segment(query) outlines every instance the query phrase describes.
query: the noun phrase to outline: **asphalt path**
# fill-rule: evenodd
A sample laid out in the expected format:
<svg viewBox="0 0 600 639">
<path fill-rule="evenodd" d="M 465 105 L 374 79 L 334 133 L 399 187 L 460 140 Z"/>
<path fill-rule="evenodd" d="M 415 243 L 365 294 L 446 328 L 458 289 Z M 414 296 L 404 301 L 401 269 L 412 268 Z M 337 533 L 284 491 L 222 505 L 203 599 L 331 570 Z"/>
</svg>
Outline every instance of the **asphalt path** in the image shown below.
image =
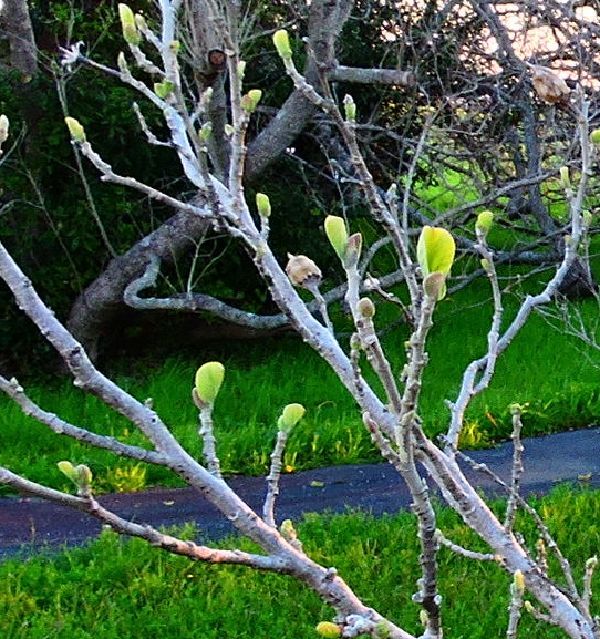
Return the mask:
<svg viewBox="0 0 600 639">
<path fill-rule="evenodd" d="M 388 463 L 328 467 L 283 475 L 277 506 L 277 519 L 299 520 L 307 512 L 343 512 L 349 509 L 357 509 L 377 515 L 397 512 L 410 506 L 410 496 L 398 474 Z M 102 528 L 98 521 L 78 511 L 35 498 L 22 496 L 0 498 L 0 557 L 55 549 L 64 545 L 78 545 L 97 536 Z M 543 494 L 559 483 L 568 482 L 600 488 L 600 427 L 583 430 L 525 439 L 525 471 L 521 483 L 523 495 Z M 156 489 L 135 493 L 102 495 L 97 500 L 104 506 L 130 521 L 166 527 L 195 521 L 202 540 L 215 539 L 234 532 L 231 526 L 194 488 Z M 484 463 L 507 482 L 510 478 L 513 450 L 510 441 L 490 449 L 469 452 L 470 456 L 478 463 Z M 265 479 L 261 477 L 232 476 L 227 482 L 250 506 L 260 512 L 265 493 Z M 461 464 L 470 480 L 489 495 L 502 494 L 491 480 Z"/>
</svg>

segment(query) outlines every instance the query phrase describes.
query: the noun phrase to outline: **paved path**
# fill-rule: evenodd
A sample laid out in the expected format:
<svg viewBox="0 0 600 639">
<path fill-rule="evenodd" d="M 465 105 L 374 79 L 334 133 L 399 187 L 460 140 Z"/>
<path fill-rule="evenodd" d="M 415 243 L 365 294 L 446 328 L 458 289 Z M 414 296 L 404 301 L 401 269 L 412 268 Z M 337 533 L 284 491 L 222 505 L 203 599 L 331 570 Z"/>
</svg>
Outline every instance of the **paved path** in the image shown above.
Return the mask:
<svg viewBox="0 0 600 639">
<path fill-rule="evenodd" d="M 296 520 L 305 512 L 341 512 L 348 508 L 361 509 L 374 514 L 393 513 L 409 506 L 410 497 L 400 478 L 391 466 L 385 463 L 329 467 L 283 475 L 277 511 L 278 520 L 289 518 Z M 0 556 L 41 549 L 45 546 L 55 547 L 62 544 L 78 544 L 97 535 L 101 525 L 89 516 L 67 508 L 32 498 L 0 498 Z M 523 494 L 544 493 L 559 482 L 575 482 L 600 488 L 600 427 L 525 439 L 525 472 L 522 483 Z M 99 502 L 129 520 L 160 526 L 196 522 L 203 538 L 216 538 L 232 532 L 232 528 L 206 500 L 193 489 L 155 489 L 139 493 L 100 496 Z M 510 442 L 489 450 L 473 451 L 470 455 L 478 462 L 484 462 L 504 479 L 508 479 L 511 467 L 512 449 Z M 228 483 L 254 508 L 260 510 L 265 491 L 265 480 L 260 477 L 232 477 Z M 467 474 L 476 484 L 490 494 L 496 489 L 489 480 L 468 470 Z M 582 481 L 582 477 L 591 473 L 591 479 Z"/>
</svg>

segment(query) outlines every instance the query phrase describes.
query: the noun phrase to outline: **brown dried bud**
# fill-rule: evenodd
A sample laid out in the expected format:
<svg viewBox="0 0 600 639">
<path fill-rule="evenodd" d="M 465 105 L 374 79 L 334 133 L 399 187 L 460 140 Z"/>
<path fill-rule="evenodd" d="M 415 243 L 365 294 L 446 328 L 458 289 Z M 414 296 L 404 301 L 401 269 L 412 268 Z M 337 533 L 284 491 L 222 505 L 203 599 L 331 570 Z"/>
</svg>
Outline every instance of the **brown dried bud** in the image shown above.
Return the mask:
<svg viewBox="0 0 600 639">
<path fill-rule="evenodd" d="M 295 255 L 288 254 L 288 262 L 286 268 L 286 272 L 292 284 L 297 287 L 303 287 L 311 281 L 314 283 L 320 283 L 322 276 L 321 271 L 314 261 L 303 255 Z"/>
</svg>

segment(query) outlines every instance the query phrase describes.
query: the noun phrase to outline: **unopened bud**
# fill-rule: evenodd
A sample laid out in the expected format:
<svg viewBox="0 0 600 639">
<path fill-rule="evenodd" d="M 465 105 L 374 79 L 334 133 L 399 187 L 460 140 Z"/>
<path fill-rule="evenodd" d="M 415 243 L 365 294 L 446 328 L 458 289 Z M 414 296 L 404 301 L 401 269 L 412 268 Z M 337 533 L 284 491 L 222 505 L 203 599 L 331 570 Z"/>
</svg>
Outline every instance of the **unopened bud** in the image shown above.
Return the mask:
<svg viewBox="0 0 600 639">
<path fill-rule="evenodd" d="M 370 299 L 365 297 L 360 299 L 357 306 L 358 313 L 364 318 L 373 318 L 375 314 L 375 308 L 374 303 Z"/>
<path fill-rule="evenodd" d="M 591 213 L 588 209 L 584 209 L 582 212 L 582 218 L 583 222 L 586 227 L 589 227 L 591 223 L 593 218 Z"/>
<path fill-rule="evenodd" d="M 290 44 L 288 32 L 283 29 L 275 32 L 273 36 L 273 41 L 277 51 L 278 55 L 285 61 L 291 60 L 292 56 L 292 52 Z"/>
<path fill-rule="evenodd" d="M 271 214 L 271 207 L 269 198 L 266 194 L 262 193 L 256 193 L 256 204 L 259 215 L 264 218 L 268 218 Z"/>
<path fill-rule="evenodd" d="M 326 217 L 324 225 L 325 232 L 332 246 L 342 261 L 344 256 L 348 242 L 348 235 L 344 219 L 338 216 L 333 216 L 331 215 Z"/>
<path fill-rule="evenodd" d="M 342 636 L 342 631 L 340 627 L 336 624 L 332 622 L 322 621 L 317 625 L 316 629 L 320 636 L 326 639 L 337 639 Z"/>
<path fill-rule="evenodd" d="M 9 121 L 8 117 L 3 113 L 0 117 L 0 145 L 4 143 L 8 139 L 9 131 Z"/>
<path fill-rule="evenodd" d="M 262 91 L 258 89 L 255 89 L 250 91 L 246 94 L 242 96 L 240 103 L 241 108 L 249 114 L 254 113 L 256 110 L 262 96 Z"/>
<path fill-rule="evenodd" d="M 285 406 L 278 420 L 277 424 L 279 430 L 288 433 L 293 429 L 302 418 L 305 412 L 305 408 L 299 403 L 293 403 Z"/>
<path fill-rule="evenodd" d="M 126 61 L 125 55 L 123 52 L 119 52 L 118 56 L 117 57 L 117 65 L 122 73 L 127 73 L 129 72 L 129 68 Z"/>
<path fill-rule="evenodd" d="M 491 271 L 490 270 L 490 267 L 491 265 L 488 259 L 484 258 L 480 260 L 480 263 L 483 269 L 487 272 Z"/>
<path fill-rule="evenodd" d="M 213 405 L 218 394 L 224 379 L 225 370 L 223 364 L 219 362 L 213 361 L 203 364 L 197 371 L 195 377 L 195 385 L 194 389 L 199 400 L 206 404 Z"/>
<path fill-rule="evenodd" d="M 86 140 L 85 131 L 82 125 L 75 119 L 69 116 L 63 118 L 68 128 L 73 142 L 80 143 L 84 143 Z"/>
<path fill-rule="evenodd" d="M 446 283 L 445 285 L 446 276 L 440 272 L 434 272 L 426 276 L 423 281 L 423 287 L 427 297 L 437 300 L 441 300 L 445 296 L 446 290 Z"/>
<path fill-rule="evenodd" d="M 181 46 L 180 42 L 178 40 L 174 40 L 169 43 L 169 47 L 170 51 L 174 53 L 176 55 L 179 53 Z"/>
<path fill-rule="evenodd" d="M 140 43 L 141 39 L 137 29 L 135 17 L 133 12 L 129 6 L 123 3 L 119 3 L 118 6 L 119 15 L 122 27 L 123 37 L 128 44 L 137 46 Z"/>
<path fill-rule="evenodd" d="M 486 236 L 491 228 L 494 218 L 493 212 L 487 210 L 482 212 L 477 216 L 476 225 L 476 230 L 484 236 Z"/>
<path fill-rule="evenodd" d="M 199 140 L 202 144 L 206 144 L 212 133 L 212 123 L 208 121 L 203 123 L 198 133 Z"/>
<path fill-rule="evenodd" d="M 355 123 L 356 119 L 356 105 L 351 95 L 347 93 L 344 97 L 343 101 L 345 117 L 346 121 L 351 123 Z"/>
<path fill-rule="evenodd" d="M 520 570 L 516 570 L 514 574 L 514 584 L 518 594 L 521 596 L 525 593 L 525 579 L 523 574 Z"/>
<path fill-rule="evenodd" d="M 243 60 L 240 60 L 237 65 L 237 75 L 240 81 L 244 79 L 247 62 Z"/>
<path fill-rule="evenodd" d="M 154 83 L 154 91 L 157 96 L 162 99 L 166 99 L 170 95 L 172 94 L 175 88 L 174 83 L 166 80 L 159 83 Z"/>
<path fill-rule="evenodd" d="M 234 133 L 235 131 L 235 127 L 229 123 L 225 124 L 224 129 L 225 134 L 227 137 L 231 137 Z"/>
<path fill-rule="evenodd" d="M 348 239 L 344 253 L 343 264 L 345 268 L 351 268 L 356 267 L 360 259 L 362 247 L 362 237 L 361 233 L 356 233 L 351 235 Z"/>
<path fill-rule="evenodd" d="M 571 184 L 569 168 L 568 166 L 560 166 L 560 178 L 561 186 L 566 189 L 571 187 Z"/>
<path fill-rule="evenodd" d="M 586 561 L 586 568 L 587 570 L 591 570 L 595 569 L 598 565 L 599 561 L 597 556 L 595 555 L 591 557 Z"/>
<path fill-rule="evenodd" d="M 600 129 L 596 129 L 591 132 L 590 137 L 591 142 L 595 145 L 599 145 L 600 143 Z"/>
<path fill-rule="evenodd" d="M 428 616 L 427 612 L 423 609 L 421 609 L 420 612 L 420 620 L 423 627 L 426 627 L 428 622 Z"/>
</svg>

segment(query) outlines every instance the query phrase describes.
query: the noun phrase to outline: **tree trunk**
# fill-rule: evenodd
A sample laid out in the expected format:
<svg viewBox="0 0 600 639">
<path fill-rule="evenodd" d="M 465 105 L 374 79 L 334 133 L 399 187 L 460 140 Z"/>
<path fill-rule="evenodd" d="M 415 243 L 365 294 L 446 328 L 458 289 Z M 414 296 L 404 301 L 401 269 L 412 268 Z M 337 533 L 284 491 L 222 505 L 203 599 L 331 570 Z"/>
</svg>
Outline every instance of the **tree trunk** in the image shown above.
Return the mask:
<svg viewBox="0 0 600 639">
<path fill-rule="evenodd" d="M 26 0 L 4 0 L 0 16 L 0 24 L 9 41 L 10 49 L 10 67 L 20 72 L 24 82 L 28 82 L 37 74 L 38 68 L 37 48 L 35 42 L 32 25 Z"/>
</svg>

